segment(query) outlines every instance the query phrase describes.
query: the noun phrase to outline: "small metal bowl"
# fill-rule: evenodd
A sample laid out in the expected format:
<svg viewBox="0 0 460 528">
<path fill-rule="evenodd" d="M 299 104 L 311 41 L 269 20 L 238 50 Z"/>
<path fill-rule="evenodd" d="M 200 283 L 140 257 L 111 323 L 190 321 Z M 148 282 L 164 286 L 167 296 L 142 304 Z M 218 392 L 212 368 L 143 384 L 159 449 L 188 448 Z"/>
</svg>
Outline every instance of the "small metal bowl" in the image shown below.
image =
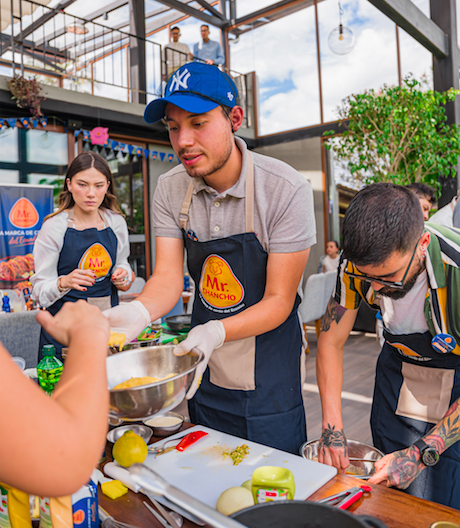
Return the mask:
<svg viewBox="0 0 460 528">
<path fill-rule="evenodd" d="M 136 434 L 142 437 L 147 444 L 150 439 L 152 435 L 152 430 L 148 427 L 141 425 L 132 424 L 134 425 L 123 426 L 119 427 L 113 429 L 107 433 L 107 440 L 112 443 L 114 443 L 127 431 L 131 430 Z"/>
<path fill-rule="evenodd" d="M 384 456 L 382 452 L 376 448 L 361 442 L 347 439 L 348 451 L 348 456 L 352 458 L 364 458 L 369 459 L 370 462 L 351 461 L 349 467 L 346 471 L 346 474 L 353 477 L 365 480 L 369 479 L 375 472 L 375 466 L 374 462 L 378 460 Z M 319 440 L 314 440 L 303 444 L 300 448 L 300 455 L 307 459 L 317 461 Z"/>
<path fill-rule="evenodd" d="M 157 417 L 154 417 L 144 421 L 145 425 L 152 428 L 155 436 L 167 436 L 176 432 L 180 429 L 185 419 L 185 417 L 181 414 L 173 412 L 168 412 Z M 168 426 L 156 425 L 153 422 L 162 420 L 163 418 L 167 418 L 169 417 L 176 418 L 180 421 L 176 424 Z"/>
</svg>

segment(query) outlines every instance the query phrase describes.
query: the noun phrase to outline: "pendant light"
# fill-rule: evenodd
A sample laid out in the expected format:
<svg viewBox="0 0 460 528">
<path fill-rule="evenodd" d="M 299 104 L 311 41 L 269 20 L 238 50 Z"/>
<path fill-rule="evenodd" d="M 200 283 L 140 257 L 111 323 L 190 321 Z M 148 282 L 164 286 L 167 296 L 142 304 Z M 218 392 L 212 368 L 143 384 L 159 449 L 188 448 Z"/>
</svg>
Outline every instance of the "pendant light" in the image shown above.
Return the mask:
<svg viewBox="0 0 460 528">
<path fill-rule="evenodd" d="M 344 55 L 350 52 L 353 47 L 355 43 L 355 38 L 353 32 L 347 27 L 343 26 L 342 21 L 343 9 L 340 0 L 338 0 L 339 12 L 339 26 L 332 30 L 328 38 L 328 43 L 329 47 L 333 53 L 340 55 Z"/>
</svg>

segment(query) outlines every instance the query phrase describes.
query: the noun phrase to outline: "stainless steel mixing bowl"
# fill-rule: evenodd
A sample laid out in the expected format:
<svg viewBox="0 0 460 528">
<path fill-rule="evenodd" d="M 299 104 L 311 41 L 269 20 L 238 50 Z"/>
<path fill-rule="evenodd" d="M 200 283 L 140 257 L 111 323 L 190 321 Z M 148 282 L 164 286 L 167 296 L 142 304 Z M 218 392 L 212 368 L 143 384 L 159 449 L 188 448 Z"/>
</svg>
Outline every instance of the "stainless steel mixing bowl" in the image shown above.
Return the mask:
<svg viewBox="0 0 460 528">
<path fill-rule="evenodd" d="M 377 461 L 384 456 L 382 452 L 376 448 L 361 442 L 347 439 L 349 457 L 362 459 L 364 458 L 373 461 Z M 375 466 L 373 462 L 369 462 L 351 461 L 349 467 L 346 471 L 347 474 L 365 480 L 370 478 L 375 472 Z M 315 440 L 303 444 L 300 449 L 300 453 L 304 458 L 317 461 L 319 440 Z"/>
<path fill-rule="evenodd" d="M 193 379 L 195 368 L 203 359 L 202 352 L 191 352 L 183 356 L 175 356 L 173 352 L 175 347 L 170 345 L 139 348 L 108 356 L 106 361 L 108 384 L 110 395 L 110 403 L 109 416 L 127 421 L 137 421 L 144 420 L 158 413 L 163 413 L 171 410 L 182 402 Z M 113 389 L 111 388 L 133 377 L 149 376 L 163 378 L 174 373 L 173 377 L 147 385 L 125 389 Z"/>
</svg>

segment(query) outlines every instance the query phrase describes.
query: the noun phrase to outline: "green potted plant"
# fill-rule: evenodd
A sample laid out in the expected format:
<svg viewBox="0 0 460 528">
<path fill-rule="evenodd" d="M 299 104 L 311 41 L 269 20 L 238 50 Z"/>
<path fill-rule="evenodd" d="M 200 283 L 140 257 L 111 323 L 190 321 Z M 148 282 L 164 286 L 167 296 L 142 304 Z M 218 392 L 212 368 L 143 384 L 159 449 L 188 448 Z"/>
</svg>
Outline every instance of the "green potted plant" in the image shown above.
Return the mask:
<svg viewBox="0 0 460 528">
<path fill-rule="evenodd" d="M 452 89 L 444 93 L 422 89 L 424 83 L 409 77 L 404 79 L 403 86 L 385 86 L 379 91 L 370 90 L 360 94 L 353 94 L 344 99 L 338 113 L 341 126 L 345 130 L 338 135 L 333 131 L 325 131 L 327 149 L 332 149 L 338 161 L 349 170 L 352 176 L 364 183 L 387 181 L 404 185 L 413 182 L 423 182 L 440 191 L 439 176 L 450 177 L 454 176 L 460 149 L 460 126 L 447 124 L 444 105 L 455 98 L 460 92 Z"/>
<path fill-rule="evenodd" d="M 30 78 L 26 78 L 16 74 L 8 83 L 8 87 L 12 95 L 12 99 L 16 101 L 17 106 L 20 108 L 28 108 L 30 111 L 33 117 L 37 119 L 43 116 L 41 109 L 41 104 L 45 98 L 40 84 L 35 77 Z"/>
</svg>

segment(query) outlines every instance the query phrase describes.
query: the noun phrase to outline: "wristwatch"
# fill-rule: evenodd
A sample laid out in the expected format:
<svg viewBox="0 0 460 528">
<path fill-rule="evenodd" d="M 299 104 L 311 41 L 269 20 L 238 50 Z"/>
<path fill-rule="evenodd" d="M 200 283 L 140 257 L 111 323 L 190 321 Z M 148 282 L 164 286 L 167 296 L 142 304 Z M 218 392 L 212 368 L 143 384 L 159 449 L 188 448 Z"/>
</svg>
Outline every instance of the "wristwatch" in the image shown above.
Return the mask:
<svg viewBox="0 0 460 528">
<path fill-rule="evenodd" d="M 421 455 L 422 462 L 427 466 L 430 467 L 435 465 L 439 462 L 440 456 L 439 452 L 433 447 L 427 444 L 421 439 L 418 439 L 414 444 L 418 449 Z"/>
</svg>

